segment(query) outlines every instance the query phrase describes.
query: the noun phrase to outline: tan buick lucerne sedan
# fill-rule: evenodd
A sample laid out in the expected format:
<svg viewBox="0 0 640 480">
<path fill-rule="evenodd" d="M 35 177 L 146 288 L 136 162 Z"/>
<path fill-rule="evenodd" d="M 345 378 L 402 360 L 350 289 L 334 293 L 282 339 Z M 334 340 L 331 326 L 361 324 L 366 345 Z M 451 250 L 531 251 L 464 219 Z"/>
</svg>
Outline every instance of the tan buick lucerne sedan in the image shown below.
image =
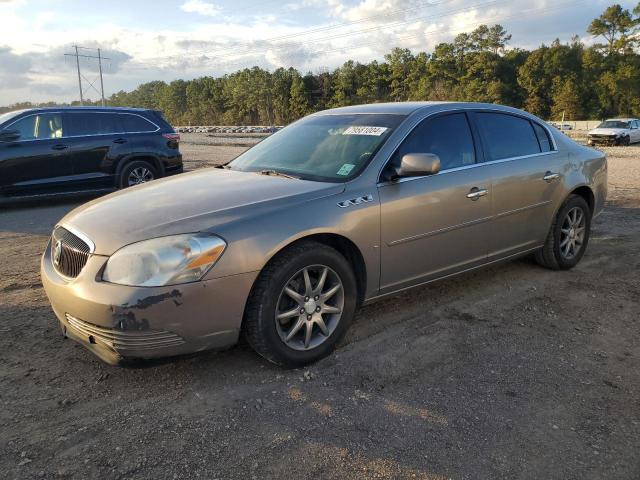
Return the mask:
<svg viewBox="0 0 640 480">
<path fill-rule="evenodd" d="M 576 265 L 586 251 L 592 218 L 602 210 L 607 191 L 607 162 L 602 153 L 577 144 L 536 117 L 516 109 L 488 104 L 419 102 L 364 105 L 324 111 L 303 118 L 266 139 L 223 167 L 204 169 L 141 185 L 94 200 L 72 211 L 56 225 L 40 266 L 43 283 L 64 335 L 77 341 L 109 363 L 176 355 L 230 346 L 243 334 L 254 349 L 270 361 L 287 366 L 299 366 L 327 356 L 346 333 L 357 306 L 403 290 L 500 261 L 532 253 L 540 264 L 551 269 L 568 269 Z"/>
</svg>

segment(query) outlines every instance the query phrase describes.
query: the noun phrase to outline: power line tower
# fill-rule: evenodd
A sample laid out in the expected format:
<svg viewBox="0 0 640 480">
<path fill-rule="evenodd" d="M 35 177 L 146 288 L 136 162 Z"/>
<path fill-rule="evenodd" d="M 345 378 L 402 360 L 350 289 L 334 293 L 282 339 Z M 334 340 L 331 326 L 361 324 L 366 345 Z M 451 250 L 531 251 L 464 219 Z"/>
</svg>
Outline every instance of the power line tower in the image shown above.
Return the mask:
<svg viewBox="0 0 640 480">
<path fill-rule="evenodd" d="M 102 106 L 105 106 L 104 85 L 103 79 L 102 60 L 111 60 L 108 58 L 102 56 L 100 48 L 95 49 L 73 45 L 75 53 L 66 53 L 65 56 L 71 57 L 75 57 L 77 71 L 80 100 L 80 104 L 84 106 L 84 93 L 91 88 L 101 95 L 101 100 Z M 99 76 L 92 81 L 88 79 L 81 73 L 80 62 L 80 58 L 97 59 L 98 61 Z M 79 50 L 97 51 L 97 55 L 90 55 L 80 54 Z M 95 86 L 95 84 L 98 79 L 100 80 L 100 92 Z M 89 87 L 83 88 L 83 78 Z"/>
</svg>

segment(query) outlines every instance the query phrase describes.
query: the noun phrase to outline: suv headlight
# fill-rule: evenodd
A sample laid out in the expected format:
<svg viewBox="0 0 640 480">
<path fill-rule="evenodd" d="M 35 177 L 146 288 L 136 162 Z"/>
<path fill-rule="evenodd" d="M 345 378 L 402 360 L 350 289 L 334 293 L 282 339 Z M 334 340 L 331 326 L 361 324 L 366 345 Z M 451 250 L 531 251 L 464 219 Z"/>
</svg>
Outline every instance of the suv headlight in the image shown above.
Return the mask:
<svg viewBox="0 0 640 480">
<path fill-rule="evenodd" d="M 162 237 L 143 241 L 126 246 L 114 253 L 108 260 L 102 277 L 104 281 L 121 285 L 153 287 L 179 284 L 199 281 L 217 261 L 223 253 L 226 247 L 226 241 L 214 235 L 196 233 Z"/>
</svg>

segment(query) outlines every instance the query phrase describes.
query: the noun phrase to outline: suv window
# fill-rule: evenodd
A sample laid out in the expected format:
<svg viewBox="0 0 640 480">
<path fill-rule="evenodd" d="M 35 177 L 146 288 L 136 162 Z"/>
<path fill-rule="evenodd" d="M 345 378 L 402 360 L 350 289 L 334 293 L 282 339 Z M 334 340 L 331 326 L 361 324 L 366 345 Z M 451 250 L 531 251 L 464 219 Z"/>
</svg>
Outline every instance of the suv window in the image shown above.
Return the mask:
<svg viewBox="0 0 640 480">
<path fill-rule="evenodd" d="M 57 138 L 61 138 L 63 135 L 62 119 L 60 114 L 50 114 L 40 114 L 30 115 L 19 120 L 12 124 L 6 128 L 18 130 L 20 133 L 20 140 L 46 139 Z"/>
<path fill-rule="evenodd" d="M 142 132 L 153 132 L 157 130 L 156 126 L 147 120 L 137 115 L 127 114 L 119 114 L 125 132 L 131 133 Z"/>
<path fill-rule="evenodd" d="M 527 119 L 507 114 L 481 112 L 476 114 L 478 127 L 486 144 L 487 154 L 487 160 L 498 160 L 535 154 L 540 153 L 541 149 L 536 135 L 530 121 Z"/>
<path fill-rule="evenodd" d="M 413 130 L 396 151 L 391 162 L 391 166 L 399 166 L 401 160 L 404 155 L 412 153 L 431 153 L 439 156 L 441 163 L 441 170 L 445 170 L 473 164 L 475 163 L 475 150 L 470 127 L 465 113 L 455 113 L 424 120 Z"/>
<path fill-rule="evenodd" d="M 549 137 L 548 133 L 545 128 L 538 124 L 534 122 L 532 122 L 540 147 L 542 152 L 548 152 L 553 150 L 551 141 Z"/>
<path fill-rule="evenodd" d="M 67 135 L 72 136 L 111 134 L 122 133 L 123 129 L 118 117 L 118 115 L 108 113 L 88 112 L 66 112 Z"/>
</svg>

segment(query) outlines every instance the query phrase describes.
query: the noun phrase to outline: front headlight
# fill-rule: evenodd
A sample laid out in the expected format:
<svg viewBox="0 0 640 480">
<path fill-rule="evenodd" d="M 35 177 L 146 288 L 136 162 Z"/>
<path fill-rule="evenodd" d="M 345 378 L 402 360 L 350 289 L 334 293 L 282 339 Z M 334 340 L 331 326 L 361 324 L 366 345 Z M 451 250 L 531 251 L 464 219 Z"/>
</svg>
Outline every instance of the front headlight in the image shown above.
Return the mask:
<svg viewBox="0 0 640 480">
<path fill-rule="evenodd" d="M 196 233 L 155 238 L 123 247 L 109 258 L 102 277 L 104 281 L 121 285 L 153 287 L 186 283 L 200 280 L 222 255 L 226 247 L 226 242 L 218 236 Z"/>
</svg>

